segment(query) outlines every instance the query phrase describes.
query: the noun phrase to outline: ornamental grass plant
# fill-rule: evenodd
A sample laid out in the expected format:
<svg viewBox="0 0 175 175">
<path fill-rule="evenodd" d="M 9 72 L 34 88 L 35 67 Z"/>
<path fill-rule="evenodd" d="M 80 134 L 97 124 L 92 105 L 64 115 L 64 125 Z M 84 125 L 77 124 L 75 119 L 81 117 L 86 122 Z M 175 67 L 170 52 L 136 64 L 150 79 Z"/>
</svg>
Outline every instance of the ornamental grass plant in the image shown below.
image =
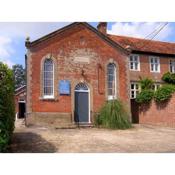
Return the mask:
<svg viewBox="0 0 175 175">
<path fill-rule="evenodd" d="M 131 123 L 129 119 L 129 115 L 127 110 L 124 104 L 119 100 L 109 100 L 111 101 L 107 101 L 103 107 L 101 109 L 97 117 L 96 118 L 95 124 L 98 126 L 106 128 L 115 129 L 127 129 L 132 127 Z"/>
</svg>

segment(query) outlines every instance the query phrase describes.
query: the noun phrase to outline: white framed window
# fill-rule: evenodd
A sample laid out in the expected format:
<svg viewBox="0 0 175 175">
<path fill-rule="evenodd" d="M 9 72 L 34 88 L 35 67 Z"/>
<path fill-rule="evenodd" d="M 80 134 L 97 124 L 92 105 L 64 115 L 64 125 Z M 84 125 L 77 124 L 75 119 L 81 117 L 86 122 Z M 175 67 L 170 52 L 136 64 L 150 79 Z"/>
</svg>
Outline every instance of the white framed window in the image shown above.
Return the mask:
<svg viewBox="0 0 175 175">
<path fill-rule="evenodd" d="M 170 71 L 171 73 L 175 73 L 175 59 L 171 59 L 170 62 Z"/>
<path fill-rule="evenodd" d="M 43 67 L 43 94 L 44 98 L 54 98 L 54 67 L 53 60 L 51 59 L 45 59 Z"/>
<path fill-rule="evenodd" d="M 107 86 L 108 100 L 116 99 L 116 65 L 113 63 L 109 63 L 107 66 Z"/>
<path fill-rule="evenodd" d="M 130 97 L 131 99 L 135 99 L 137 95 L 139 92 L 139 84 L 137 83 L 133 83 L 133 81 L 130 85 Z"/>
<path fill-rule="evenodd" d="M 157 91 L 161 86 L 161 84 L 159 83 L 154 83 L 152 86 L 152 90 Z"/>
<path fill-rule="evenodd" d="M 139 71 L 140 71 L 140 62 L 139 55 L 130 55 L 129 59 L 130 57 L 130 64 L 129 67 L 130 65 L 130 70 Z"/>
<path fill-rule="evenodd" d="M 150 59 L 150 71 L 153 72 L 160 72 L 160 61 L 159 57 L 155 57 L 151 56 Z"/>
</svg>

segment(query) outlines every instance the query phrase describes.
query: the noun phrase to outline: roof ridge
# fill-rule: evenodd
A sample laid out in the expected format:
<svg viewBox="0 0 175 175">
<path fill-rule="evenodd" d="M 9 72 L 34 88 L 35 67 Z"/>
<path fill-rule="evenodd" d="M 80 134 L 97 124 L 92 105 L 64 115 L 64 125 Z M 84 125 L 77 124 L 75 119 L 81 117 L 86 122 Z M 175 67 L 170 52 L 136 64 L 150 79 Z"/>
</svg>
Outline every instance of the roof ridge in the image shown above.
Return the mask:
<svg viewBox="0 0 175 175">
<path fill-rule="evenodd" d="M 134 38 L 133 39 L 143 40 L 151 42 L 156 42 L 170 44 L 175 44 L 175 42 L 171 42 L 156 40 L 146 39 L 142 38 L 129 36 L 121 35 L 107 34 L 108 36 L 121 37 L 125 38 L 123 37 L 128 38 L 132 38 L 130 39 Z"/>
</svg>

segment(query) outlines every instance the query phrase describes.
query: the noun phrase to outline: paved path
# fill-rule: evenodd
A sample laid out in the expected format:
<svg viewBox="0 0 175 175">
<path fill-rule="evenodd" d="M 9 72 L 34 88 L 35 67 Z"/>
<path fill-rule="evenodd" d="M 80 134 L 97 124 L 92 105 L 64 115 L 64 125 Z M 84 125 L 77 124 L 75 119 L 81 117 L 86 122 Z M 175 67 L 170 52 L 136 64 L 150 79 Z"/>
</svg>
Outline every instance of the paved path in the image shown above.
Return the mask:
<svg viewBox="0 0 175 175">
<path fill-rule="evenodd" d="M 37 128 L 28 128 L 22 127 L 16 128 L 13 138 L 13 142 L 10 148 L 10 152 L 29 153 L 34 152 L 41 153 L 50 152 L 48 153 L 56 152 L 69 153 L 73 152 L 80 153 L 105 153 L 118 152 L 122 153 L 139 152 L 175 152 L 175 128 L 171 128 L 150 126 L 135 125 L 134 128 L 127 130 L 114 130 L 93 128 L 71 129 L 59 129 Z"/>
</svg>

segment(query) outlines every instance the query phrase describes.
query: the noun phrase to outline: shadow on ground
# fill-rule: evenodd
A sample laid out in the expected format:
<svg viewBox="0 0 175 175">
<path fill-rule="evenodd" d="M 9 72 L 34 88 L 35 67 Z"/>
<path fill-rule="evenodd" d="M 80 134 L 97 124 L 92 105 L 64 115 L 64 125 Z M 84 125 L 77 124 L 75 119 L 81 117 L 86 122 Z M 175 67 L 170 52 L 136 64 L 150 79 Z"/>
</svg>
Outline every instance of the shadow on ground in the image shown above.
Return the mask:
<svg viewBox="0 0 175 175">
<path fill-rule="evenodd" d="M 13 135 L 12 142 L 9 148 L 9 152 L 14 153 L 53 153 L 57 151 L 57 148 L 51 143 L 47 141 L 39 135 L 31 132 L 22 132 L 18 133 L 14 133 Z"/>
</svg>

